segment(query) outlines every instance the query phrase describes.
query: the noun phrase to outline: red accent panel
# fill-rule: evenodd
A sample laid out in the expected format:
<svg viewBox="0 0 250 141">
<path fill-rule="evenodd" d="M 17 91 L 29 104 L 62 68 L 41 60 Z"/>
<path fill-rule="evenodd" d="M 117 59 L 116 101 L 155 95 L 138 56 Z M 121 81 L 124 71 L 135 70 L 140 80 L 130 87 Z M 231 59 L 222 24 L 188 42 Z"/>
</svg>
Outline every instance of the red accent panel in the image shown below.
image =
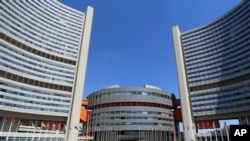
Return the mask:
<svg viewBox="0 0 250 141">
<path fill-rule="evenodd" d="M 175 112 L 175 121 L 180 122 L 182 122 L 182 116 L 181 109 L 176 109 Z"/>
<path fill-rule="evenodd" d="M 209 129 L 216 128 L 220 128 L 219 120 L 215 119 L 211 119 L 213 120 L 207 120 L 197 121 L 195 122 L 196 124 L 197 129 Z"/>
<path fill-rule="evenodd" d="M 175 107 L 176 106 L 180 106 L 180 99 L 176 99 L 174 102 Z"/>
</svg>

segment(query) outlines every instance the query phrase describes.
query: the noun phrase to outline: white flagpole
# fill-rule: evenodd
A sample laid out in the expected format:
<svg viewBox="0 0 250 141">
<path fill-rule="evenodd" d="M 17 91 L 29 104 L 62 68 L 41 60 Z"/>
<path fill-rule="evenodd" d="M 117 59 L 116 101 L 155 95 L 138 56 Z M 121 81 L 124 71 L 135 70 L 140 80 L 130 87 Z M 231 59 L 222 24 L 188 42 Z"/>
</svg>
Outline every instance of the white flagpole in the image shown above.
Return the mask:
<svg viewBox="0 0 250 141">
<path fill-rule="evenodd" d="M 52 127 L 52 129 L 50 130 L 50 140 L 52 140 L 53 139 L 52 134 L 53 134 L 53 127 Z M 53 126 L 53 125 L 52 125 Z"/>
<path fill-rule="evenodd" d="M 26 141 L 27 141 L 28 136 L 29 134 L 30 128 L 30 124 L 31 120 L 29 123 L 28 130 L 26 133 L 27 134 L 25 140 Z"/>
<path fill-rule="evenodd" d="M 11 119 L 10 128 L 9 126 L 8 134 L 6 140 L 7 141 L 8 141 L 9 136 L 12 126 L 12 120 L 14 119 Z"/>
<path fill-rule="evenodd" d="M 206 130 L 203 134 L 203 135 L 205 139 L 205 141 L 207 141 L 206 132 Z M 205 128 L 204 121 L 203 123 L 202 121 L 203 127 L 204 130 Z"/>
<path fill-rule="evenodd" d="M 249 124 L 248 117 L 246 115 L 246 120 L 248 126 Z"/>
<path fill-rule="evenodd" d="M 47 137 L 49 125 L 48 122 L 46 126 L 45 136 L 45 140 L 48 140 L 46 139 Z"/>
<path fill-rule="evenodd" d="M 34 140 L 34 136 L 36 128 L 36 126 L 37 125 L 33 126 L 33 122 L 32 125 L 33 128 L 34 126 L 33 132 L 32 135 L 32 137 L 31 141 L 33 141 Z M 36 123 L 35 124 L 37 124 L 37 120 Z"/>
<path fill-rule="evenodd" d="M 140 126 L 139 128 L 139 141 L 140 141 Z"/>
<path fill-rule="evenodd" d="M 18 122 L 16 131 L 14 137 L 14 141 L 15 141 L 18 129 L 19 129 L 19 126 L 21 121 L 20 120 L 22 119 L 19 119 Z"/>
<path fill-rule="evenodd" d="M 222 132 L 221 128 L 220 128 L 221 140 L 224 141 L 223 133 Z"/>
<path fill-rule="evenodd" d="M 226 129 L 227 139 L 229 141 L 230 141 L 229 136 L 228 129 L 225 121 L 224 125 Z"/>
<path fill-rule="evenodd" d="M 38 141 L 40 141 L 41 131 L 42 127 L 40 127 L 38 139 Z"/>
<path fill-rule="evenodd" d="M 210 127 L 209 131 L 210 135 L 210 141 L 212 141 L 212 132 Z M 229 141 L 229 140 L 228 139 L 228 141 Z"/>
<path fill-rule="evenodd" d="M 3 122 L 0 133 L 0 137 L 1 136 L 5 123 L 5 116 Z"/>
<path fill-rule="evenodd" d="M 240 116 L 239 118 L 239 122 L 241 126 L 242 125 L 242 121 Z"/>
<path fill-rule="evenodd" d="M 215 124 L 213 120 L 213 127 L 215 130 L 215 137 L 216 141 L 218 141 L 217 134 L 217 130 L 215 128 Z"/>
</svg>

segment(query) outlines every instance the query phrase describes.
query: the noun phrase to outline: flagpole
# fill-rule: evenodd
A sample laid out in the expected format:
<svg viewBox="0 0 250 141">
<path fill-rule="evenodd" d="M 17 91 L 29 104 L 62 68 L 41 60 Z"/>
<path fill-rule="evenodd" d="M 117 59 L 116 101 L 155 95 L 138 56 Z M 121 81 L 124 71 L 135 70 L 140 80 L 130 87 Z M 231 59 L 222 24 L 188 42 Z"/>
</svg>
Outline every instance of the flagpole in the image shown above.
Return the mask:
<svg viewBox="0 0 250 141">
<path fill-rule="evenodd" d="M 206 130 L 203 134 L 205 139 L 205 141 L 207 141 L 206 132 Z M 206 129 L 204 123 L 205 122 L 201 122 L 203 123 L 203 129 Z"/>
<path fill-rule="evenodd" d="M 3 123 L 1 129 L 0 136 L 1 136 L 5 123 L 6 117 L 4 117 Z"/>
<path fill-rule="evenodd" d="M 28 136 L 29 134 L 30 128 L 30 124 L 31 120 L 29 123 L 28 130 L 29 131 L 25 133 L 27 134 L 25 140 L 26 141 L 27 141 Z"/>
<path fill-rule="evenodd" d="M 220 128 L 221 140 L 224 141 L 223 133 L 222 132 L 221 128 Z"/>
<path fill-rule="evenodd" d="M 210 141 L 212 141 L 212 132 L 210 127 L 209 129 L 210 137 Z M 229 140 L 228 139 L 228 141 L 229 141 Z"/>
<path fill-rule="evenodd" d="M 12 121 L 13 123 L 12 119 L 13 120 L 12 118 L 8 132 L 8 134 L 6 140 L 7 141 L 8 141 L 9 136 L 12 126 Z"/>
<path fill-rule="evenodd" d="M 241 126 L 242 125 L 242 121 L 240 116 L 239 118 L 239 122 Z"/>
<path fill-rule="evenodd" d="M 18 129 L 19 129 L 19 126 L 21 121 L 20 120 L 22 119 L 19 119 L 17 126 L 17 127 L 14 137 L 14 141 L 15 141 Z"/>
<path fill-rule="evenodd" d="M 140 126 L 139 128 L 139 141 L 140 141 Z"/>
<path fill-rule="evenodd" d="M 215 130 L 215 137 L 216 141 L 218 141 L 217 134 L 217 130 L 215 128 L 215 124 L 213 120 L 213 127 Z"/>
<path fill-rule="evenodd" d="M 33 141 L 34 138 L 35 130 L 36 127 L 33 129 L 32 138 L 31 141 Z M 32 122 L 32 127 L 34 127 L 33 122 Z M 34 123 L 37 124 L 37 123 Z M 36 121 L 37 122 L 37 121 Z"/>
<path fill-rule="evenodd" d="M 40 141 L 41 132 L 42 128 L 42 124 L 41 123 L 39 134 L 38 141 Z"/>
<path fill-rule="evenodd" d="M 246 120 L 248 126 L 249 124 L 248 117 L 246 115 Z"/>
<path fill-rule="evenodd" d="M 229 136 L 228 129 L 225 121 L 224 124 L 224 125 L 226 129 L 227 139 L 229 141 L 230 141 Z"/>
</svg>

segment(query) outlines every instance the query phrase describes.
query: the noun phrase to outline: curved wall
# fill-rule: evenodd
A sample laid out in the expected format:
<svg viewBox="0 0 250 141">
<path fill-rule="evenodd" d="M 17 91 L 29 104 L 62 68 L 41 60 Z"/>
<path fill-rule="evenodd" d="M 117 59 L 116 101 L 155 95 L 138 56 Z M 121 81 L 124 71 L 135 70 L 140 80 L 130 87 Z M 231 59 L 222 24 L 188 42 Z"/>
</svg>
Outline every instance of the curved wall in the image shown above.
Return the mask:
<svg viewBox="0 0 250 141">
<path fill-rule="evenodd" d="M 1 90 L 0 99 L 0 110 L 7 111 L 26 113 L 67 117 L 70 110 L 72 92 L 75 81 L 75 73 L 77 69 L 78 53 L 81 43 L 82 29 L 84 22 L 84 13 L 78 11 L 64 5 L 56 1 L 12 1 L 2 0 L 0 6 L 1 12 L 0 25 L 1 23 L 0 44 L 0 86 Z"/>
<path fill-rule="evenodd" d="M 184 58 L 187 79 L 191 100 L 193 116 L 200 116 L 231 113 L 237 112 L 250 111 L 250 41 L 250 1 L 248 0 L 243 1 L 236 7 L 218 19 L 206 25 L 181 33 L 181 40 Z"/>
<path fill-rule="evenodd" d="M 150 130 L 154 129 L 163 130 L 172 130 L 171 128 L 173 124 L 172 106 L 172 94 L 160 90 L 149 88 L 142 88 L 136 87 L 126 88 L 122 88 L 109 88 L 100 90 L 89 95 L 87 98 L 89 101 L 89 109 L 92 109 L 91 116 L 91 123 L 92 129 L 102 129 L 102 131 L 113 129 L 112 130 L 122 131 L 129 130 Z"/>
</svg>

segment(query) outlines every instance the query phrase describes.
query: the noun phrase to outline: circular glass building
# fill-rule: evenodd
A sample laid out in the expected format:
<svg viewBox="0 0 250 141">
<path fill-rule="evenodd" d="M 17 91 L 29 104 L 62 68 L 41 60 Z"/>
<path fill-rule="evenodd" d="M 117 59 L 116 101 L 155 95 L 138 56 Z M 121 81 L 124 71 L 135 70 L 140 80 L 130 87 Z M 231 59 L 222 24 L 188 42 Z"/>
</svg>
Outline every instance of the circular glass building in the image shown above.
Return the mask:
<svg viewBox="0 0 250 141">
<path fill-rule="evenodd" d="M 91 115 L 90 121 L 89 132 L 93 133 L 95 140 L 111 140 L 115 141 L 128 140 L 146 140 L 150 139 L 155 140 L 161 140 L 173 137 L 172 132 L 174 128 L 173 114 L 172 110 L 173 104 L 172 100 L 175 96 L 171 93 L 165 92 L 158 88 L 153 86 L 147 85 L 144 87 L 133 87 L 123 88 L 116 85 L 109 87 L 105 88 L 90 94 L 87 98 L 89 101 L 89 106 L 88 108 L 92 110 L 90 115 Z"/>
</svg>

